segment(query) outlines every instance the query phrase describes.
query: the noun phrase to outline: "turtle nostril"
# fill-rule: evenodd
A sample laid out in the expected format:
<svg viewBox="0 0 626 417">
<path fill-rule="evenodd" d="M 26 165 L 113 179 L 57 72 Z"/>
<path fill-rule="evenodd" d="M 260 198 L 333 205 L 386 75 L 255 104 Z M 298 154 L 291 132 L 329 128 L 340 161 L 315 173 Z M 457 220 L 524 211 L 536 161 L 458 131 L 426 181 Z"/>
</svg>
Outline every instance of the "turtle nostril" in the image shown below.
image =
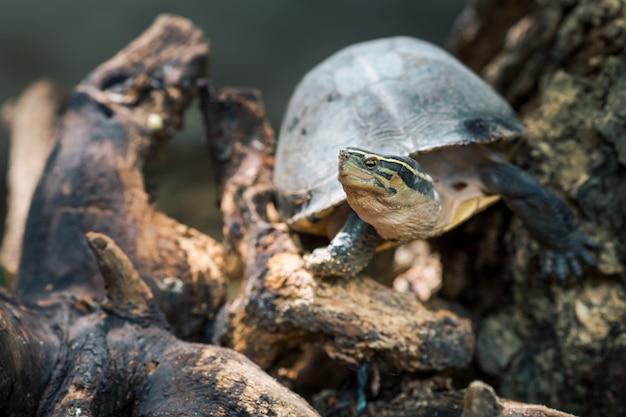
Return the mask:
<svg viewBox="0 0 626 417">
<path fill-rule="evenodd" d="M 345 160 L 349 158 L 349 154 L 345 149 L 341 149 L 339 153 L 339 158 L 343 160 Z"/>
</svg>

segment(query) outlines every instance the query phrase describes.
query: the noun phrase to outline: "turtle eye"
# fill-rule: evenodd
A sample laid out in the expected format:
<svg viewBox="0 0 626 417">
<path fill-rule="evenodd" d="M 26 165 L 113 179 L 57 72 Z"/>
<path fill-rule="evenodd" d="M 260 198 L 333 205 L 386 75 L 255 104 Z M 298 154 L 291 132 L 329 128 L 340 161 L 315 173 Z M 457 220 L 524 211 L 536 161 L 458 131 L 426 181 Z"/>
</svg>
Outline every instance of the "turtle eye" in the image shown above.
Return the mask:
<svg viewBox="0 0 626 417">
<path fill-rule="evenodd" d="M 363 163 L 365 166 L 367 168 L 371 170 L 374 169 L 378 166 L 378 158 L 371 156 L 363 159 Z"/>
</svg>

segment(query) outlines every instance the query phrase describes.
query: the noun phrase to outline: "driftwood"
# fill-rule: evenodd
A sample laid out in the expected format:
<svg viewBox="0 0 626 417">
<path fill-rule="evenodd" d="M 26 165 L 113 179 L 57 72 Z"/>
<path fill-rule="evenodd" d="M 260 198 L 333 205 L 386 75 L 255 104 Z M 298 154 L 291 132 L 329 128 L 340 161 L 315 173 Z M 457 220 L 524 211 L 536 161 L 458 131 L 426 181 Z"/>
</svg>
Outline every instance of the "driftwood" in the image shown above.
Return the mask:
<svg viewBox="0 0 626 417">
<path fill-rule="evenodd" d="M 220 244 L 156 211 L 144 190 L 140 168 L 149 149 L 180 129 L 182 112 L 207 80 L 208 45 L 201 32 L 184 19 L 168 16 L 159 18 L 142 36 L 84 80 L 69 96 L 56 141 L 34 195 L 25 228 L 21 259 L 13 294 L 0 291 L 0 415 L 38 415 L 217 415 L 318 415 L 305 401 L 279 384 L 245 357 L 227 348 L 181 341 L 172 334 L 197 336 L 224 300 L 227 275 L 238 265 L 227 266 L 228 257 Z M 95 230 L 114 236 L 118 244 Z"/>
<path fill-rule="evenodd" d="M 548 408 L 542 406 L 530 405 L 508 400 L 498 398 L 491 386 L 479 381 L 475 381 L 469 385 L 464 395 L 462 417 L 491 417 L 512 416 L 547 417 L 572 417 L 572 415 Z"/>
<path fill-rule="evenodd" d="M 55 139 L 61 110 L 66 97 L 63 91 L 48 81 L 42 81 L 34 84 L 22 94 L 16 102 L 5 105 L 2 110 L 3 117 L 11 133 L 11 143 L 9 160 L 10 164 L 7 177 L 8 193 L 7 200 L 10 206 L 7 211 L 6 227 L 2 247 L 0 251 L 0 261 L 10 275 L 15 275 L 21 253 L 22 238 L 29 208 L 32 197 Z"/>
<path fill-rule="evenodd" d="M 360 394 L 367 394 L 366 416 L 568 416 L 564 412 L 498 398 L 492 388 L 478 381 L 461 390 L 471 379 L 487 377 L 501 395 L 588 415 L 618 414 L 625 409 L 621 394 L 625 385 L 623 327 L 626 299 L 619 277 L 624 274 L 624 188 L 617 185 L 624 180 L 623 91 L 622 33 L 615 28 L 625 11 L 608 3 L 597 11 L 591 2 L 496 2 L 476 0 L 469 5 L 455 32 L 455 50 L 518 106 L 528 128 L 528 143 L 519 151 L 518 162 L 567 199 L 581 214 L 584 226 L 601 245 L 597 272 L 588 268 L 585 282 L 558 283 L 538 278 L 537 251 L 517 222 L 497 206 L 433 243 L 439 249 L 444 278 L 441 294 L 450 300 L 418 301 L 414 295 L 398 292 L 363 274 L 353 279 L 323 280 L 305 270 L 298 238 L 280 221 L 273 205 L 271 175 L 275 139 L 257 90 L 212 87 L 208 72 L 208 45 L 202 34 L 186 20 L 165 15 L 133 43 L 86 78 L 69 96 L 53 148 L 34 193 L 23 236 L 6 237 L 2 247 L 23 247 L 12 294 L 0 291 L 0 413 L 22 415 L 318 415 L 305 401 L 262 371 L 257 365 L 306 398 L 323 415 L 354 415 Z M 158 212 L 145 191 L 140 168 L 148 154 L 181 128 L 182 112 L 195 97 L 200 99 L 221 197 L 225 242 L 220 243 Z M 243 278 L 237 299 L 225 304 L 226 282 L 233 278 Z M 357 389 L 357 368 L 370 376 L 363 390 Z M 593 42 L 598 33 L 603 34 L 602 49 Z M 565 43 L 570 35 L 576 47 Z"/>
<path fill-rule="evenodd" d="M 195 96 L 198 80 L 208 80 L 208 45 L 201 32 L 187 23 L 164 21 L 153 27 L 113 58 L 96 69 L 74 90 L 68 100 L 51 155 L 33 197 L 24 233 L 24 246 L 14 289 L 16 294 L 31 299 L 68 291 L 80 297 L 100 297 L 104 295 L 104 285 L 83 236 L 88 231 L 98 231 L 114 237 L 117 244 L 134 260 L 140 274 L 150 287 L 178 335 L 195 335 L 224 301 L 226 293 L 226 278 L 222 273 L 228 265 L 228 258 L 219 243 L 157 211 L 144 189 L 141 167 L 149 151 L 181 128 L 183 111 Z"/>
<path fill-rule="evenodd" d="M 15 380 L 20 380 L 19 390 L 4 390 L 9 393 L 1 409 L 8 415 L 96 415 L 112 416 L 130 412 L 134 415 L 180 415 L 181 411 L 187 414 L 228 416 L 247 412 L 254 415 L 317 415 L 303 400 L 282 386 L 241 355 L 225 348 L 184 342 L 178 339 L 169 331 L 162 312 L 155 306 L 150 289 L 141 279 L 128 259 L 109 237 L 91 232 L 88 236 L 88 243 L 96 255 L 107 289 L 108 301 L 102 305 L 88 305 L 82 300 L 67 303 L 52 316 L 46 316 L 44 308 L 20 306 L 16 300 L 11 303 L 20 307 L 13 310 L 4 310 L 3 322 L 17 322 L 30 326 L 32 321 L 47 330 L 26 328 L 17 340 L 8 338 L 5 353 L 13 355 L 13 363 L 20 364 L 19 354 L 39 360 L 29 369 L 9 369 L 3 377 L 5 384 Z M 62 320 L 72 322 L 65 337 L 51 330 Z M 46 386 L 40 383 L 47 378 L 46 372 L 50 373 L 51 382 Z"/>
</svg>

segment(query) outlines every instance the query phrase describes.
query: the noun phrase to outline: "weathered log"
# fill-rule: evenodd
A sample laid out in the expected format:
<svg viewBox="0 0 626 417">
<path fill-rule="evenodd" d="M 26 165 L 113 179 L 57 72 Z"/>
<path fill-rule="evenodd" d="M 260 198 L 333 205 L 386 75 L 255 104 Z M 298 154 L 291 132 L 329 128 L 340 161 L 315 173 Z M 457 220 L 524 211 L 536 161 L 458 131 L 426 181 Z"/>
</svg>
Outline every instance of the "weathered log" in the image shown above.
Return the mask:
<svg viewBox="0 0 626 417">
<path fill-rule="evenodd" d="M 50 377 L 55 367 L 58 359 L 68 348 L 63 337 L 56 324 L 66 322 L 68 314 L 66 309 L 27 306 L 17 297 L 0 288 L 0 414 L 4 415 L 35 416 Z"/>
<path fill-rule="evenodd" d="M 480 381 L 474 381 L 467 388 L 464 395 L 462 417 L 494 417 L 517 416 L 540 417 L 574 417 L 573 415 L 538 405 L 525 404 L 513 401 L 498 398 L 492 387 Z"/>
<path fill-rule="evenodd" d="M 450 378 L 440 376 L 416 378 L 404 375 L 395 377 L 383 383 L 376 398 L 372 399 L 367 403 L 364 415 L 382 417 L 425 417 L 430 416 L 453 417 L 460 417 L 463 409 L 464 390 L 455 389 Z M 327 389 L 314 396 L 313 405 L 324 415 L 343 417 L 354 416 L 354 392 L 345 392 Z"/>
<path fill-rule="evenodd" d="M 16 273 L 21 252 L 23 234 L 27 216 L 32 197 L 55 139 L 61 110 L 67 95 L 59 88 L 49 81 L 40 81 L 28 88 L 15 102 L 4 105 L 2 109 L 3 118 L 9 128 L 11 141 L 7 182 L 8 189 L 7 200 L 9 205 L 5 225 L 5 231 L 0 252 L 0 262 L 11 276 Z"/>
<path fill-rule="evenodd" d="M 228 270 L 233 264 L 219 243 L 159 212 L 145 191 L 141 169 L 147 154 L 181 129 L 184 110 L 196 95 L 199 85 L 208 82 L 208 44 L 202 33 L 185 20 L 166 16 L 157 20 L 153 26 L 109 61 L 100 66 L 81 82 L 68 98 L 56 141 L 48 162 L 34 194 L 24 234 L 24 246 L 14 291 L 23 298 L 33 300 L 67 292 L 82 296 L 99 297 L 104 296 L 104 286 L 92 254 L 82 237 L 87 231 L 98 231 L 110 235 L 134 261 L 141 276 L 151 289 L 177 334 L 188 337 L 199 333 L 225 299 Z"/>
<path fill-rule="evenodd" d="M 426 417 L 430 416 L 453 417 L 573 417 L 573 415 L 539 405 L 522 403 L 500 398 L 495 393 L 492 387 L 481 381 L 474 381 L 465 389 L 455 389 L 451 378 L 440 376 L 416 378 L 404 376 L 395 378 L 383 384 L 377 397 L 368 403 L 364 414 L 368 416 L 385 417 Z M 355 394 L 334 390 L 325 390 L 314 397 L 313 404 L 322 414 L 342 417 L 354 415 L 354 401 L 350 396 Z"/>
<path fill-rule="evenodd" d="M 130 415 L 206 415 L 313 416 L 318 415 L 304 400 L 278 383 L 247 358 L 226 348 L 182 341 L 173 335 L 170 324 L 182 335 L 195 335 L 210 319 L 224 296 L 224 284 L 229 271 L 228 256 L 217 242 L 157 212 L 144 191 L 140 169 L 149 149 L 178 130 L 184 109 L 207 79 L 208 46 L 199 30 L 184 19 L 163 15 L 137 40 L 110 61 L 102 65 L 72 93 L 60 121 L 59 135 L 35 192 L 26 226 L 21 260 L 14 295 L 0 289 L 0 415 L 41 416 L 74 415 L 97 416 Z M 107 236 L 90 230 L 106 230 L 125 244 L 133 260 Z"/>
<path fill-rule="evenodd" d="M 128 258 L 110 238 L 98 233 L 88 233 L 88 243 L 95 254 L 107 287 L 108 301 L 102 305 L 83 299 L 52 306 L 27 306 L 17 298 L 1 292 L 0 315 L 0 353 L 4 359 L 0 371 L 0 412 L 4 415 L 40 415 L 50 416 L 73 415 L 95 416 L 134 415 L 207 415 L 314 416 L 318 415 L 306 402 L 277 382 L 243 356 L 225 348 L 181 341 L 170 332 L 164 316 L 155 303 L 150 289 L 141 279 Z"/>
</svg>

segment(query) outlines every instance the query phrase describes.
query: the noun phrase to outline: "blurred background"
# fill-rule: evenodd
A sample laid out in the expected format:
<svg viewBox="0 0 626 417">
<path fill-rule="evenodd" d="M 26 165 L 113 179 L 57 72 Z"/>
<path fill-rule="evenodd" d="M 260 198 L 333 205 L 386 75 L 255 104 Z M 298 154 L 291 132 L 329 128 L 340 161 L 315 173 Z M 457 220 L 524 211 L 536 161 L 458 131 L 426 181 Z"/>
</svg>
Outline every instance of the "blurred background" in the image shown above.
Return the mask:
<svg viewBox="0 0 626 417">
<path fill-rule="evenodd" d="M 94 68 L 114 54 L 137 36 L 161 13 L 173 13 L 189 18 L 202 29 L 211 42 L 213 78 L 216 84 L 256 87 L 262 91 L 268 116 L 274 129 L 278 130 L 283 113 L 292 90 L 306 71 L 331 54 L 349 44 L 369 39 L 397 35 L 415 36 L 443 46 L 454 21 L 464 6 L 465 0 L 416 1 L 412 0 L 328 0 L 306 1 L 282 0 L 199 1 L 189 0 L 110 0 L 106 2 L 90 2 L 82 0 L 26 0 L 20 1 L 2 0 L 0 7 L 0 103 L 17 96 L 31 81 L 45 77 L 69 90 Z M 163 160 L 150 162 L 145 169 L 148 184 L 158 184 L 157 200 L 161 209 L 170 215 L 217 238 L 221 237 L 221 220 L 217 211 L 211 172 L 199 122 L 196 112 L 190 112 L 185 130 L 169 144 Z M 8 132 L 3 128 L 0 133 L 0 219 L 4 219 L 5 181 L 8 141 Z"/>
</svg>

